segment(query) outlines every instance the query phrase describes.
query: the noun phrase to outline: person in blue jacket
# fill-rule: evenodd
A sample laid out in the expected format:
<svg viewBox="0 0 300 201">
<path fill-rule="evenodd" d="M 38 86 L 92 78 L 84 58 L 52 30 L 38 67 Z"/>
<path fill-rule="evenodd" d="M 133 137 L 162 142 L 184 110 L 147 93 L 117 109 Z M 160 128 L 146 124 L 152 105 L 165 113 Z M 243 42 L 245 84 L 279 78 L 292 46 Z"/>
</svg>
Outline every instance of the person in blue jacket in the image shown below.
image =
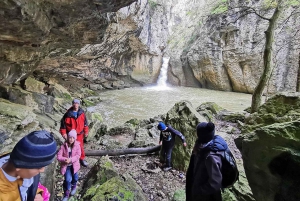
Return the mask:
<svg viewBox="0 0 300 201">
<path fill-rule="evenodd" d="M 226 142 L 221 136 L 215 135 L 215 125 L 212 123 L 202 122 L 197 125 L 197 138 L 191 157 L 189 165 L 186 176 L 186 201 L 222 201 L 221 191 L 222 185 L 222 175 L 221 171 L 222 167 L 222 160 L 220 154 L 217 154 L 218 152 L 225 151 L 228 147 Z"/>
<path fill-rule="evenodd" d="M 172 151 L 175 144 L 175 137 L 176 135 L 181 138 L 184 147 L 185 146 L 186 148 L 186 142 L 185 138 L 182 133 L 177 130 L 176 130 L 169 125 L 166 126 L 163 122 L 159 122 L 158 126 L 157 128 L 161 131 L 160 136 L 159 144 L 162 145 L 162 149 L 165 160 L 166 163 L 164 168 L 162 169 L 165 171 L 170 171 L 168 170 L 172 169 L 171 160 Z"/>
</svg>

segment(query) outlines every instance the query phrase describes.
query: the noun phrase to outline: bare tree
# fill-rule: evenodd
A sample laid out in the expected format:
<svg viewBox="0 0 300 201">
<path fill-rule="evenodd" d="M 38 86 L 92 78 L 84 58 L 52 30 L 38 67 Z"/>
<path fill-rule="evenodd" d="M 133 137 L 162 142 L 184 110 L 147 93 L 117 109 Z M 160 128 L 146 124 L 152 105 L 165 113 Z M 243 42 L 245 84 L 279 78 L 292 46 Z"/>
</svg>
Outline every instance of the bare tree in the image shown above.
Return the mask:
<svg viewBox="0 0 300 201">
<path fill-rule="evenodd" d="M 282 0 L 278 0 L 278 2 L 274 12 L 271 18 L 267 19 L 268 18 L 262 18 L 269 21 L 269 25 L 265 33 L 266 40 L 263 57 L 263 68 L 264 68 L 262 76 L 260 78 L 259 82 L 254 91 L 252 98 L 251 109 L 251 113 L 256 112 L 261 104 L 262 95 L 267 83 L 270 78 L 271 75 L 273 62 L 272 62 L 274 34 L 277 23 L 279 16 L 282 11 Z"/>
<path fill-rule="evenodd" d="M 251 113 L 256 112 L 261 104 L 262 96 L 269 80 L 272 74 L 274 64 L 273 61 L 273 47 L 275 35 L 275 30 L 277 26 L 279 18 L 284 9 L 290 6 L 293 6 L 295 11 L 298 7 L 299 9 L 300 0 L 270 0 L 267 10 L 273 10 L 272 16 L 267 17 L 263 14 L 262 14 L 255 8 L 247 6 L 238 7 L 239 11 L 238 10 L 239 15 L 238 15 L 233 23 L 247 15 L 252 14 L 256 15 L 262 19 L 268 21 L 268 27 L 265 33 L 265 45 L 263 55 L 263 72 L 257 85 L 253 93 L 251 107 Z M 283 21 L 285 22 L 292 16 L 290 15 Z M 232 10 L 236 10 L 238 8 L 229 8 Z M 299 12 L 292 12 L 292 15 L 297 13 Z"/>
</svg>

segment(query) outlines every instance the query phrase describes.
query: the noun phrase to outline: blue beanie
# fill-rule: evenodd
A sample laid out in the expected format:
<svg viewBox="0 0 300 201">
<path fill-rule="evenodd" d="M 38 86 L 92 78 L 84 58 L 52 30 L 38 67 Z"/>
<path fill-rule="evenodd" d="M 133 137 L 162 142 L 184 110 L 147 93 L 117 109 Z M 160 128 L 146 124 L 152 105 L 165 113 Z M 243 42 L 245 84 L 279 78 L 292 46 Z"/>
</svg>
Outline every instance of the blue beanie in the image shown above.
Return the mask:
<svg viewBox="0 0 300 201">
<path fill-rule="evenodd" d="M 197 132 L 198 140 L 200 143 L 206 143 L 212 140 L 215 134 L 215 125 L 213 123 L 209 122 L 210 123 L 204 122 L 202 122 L 198 124 L 196 130 L 197 128 Z"/>
<path fill-rule="evenodd" d="M 10 160 L 14 165 L 17 168 L 33 169 L 45 167 L 51 163 L 55 157 L 56 153 L 57 146 L 56 142 L 53 137 L 49 132 L 44 130 L 34 131 L 22 138 L 15 146 L 13 150 L 10 155 Z"/>
<path fill-rule="evenodd" d="M 157 127 L 159 130 L 164 131 L 166 129 L 166 125 L 162 122 L 159 122 L 159 123 Z"/>
</svg>

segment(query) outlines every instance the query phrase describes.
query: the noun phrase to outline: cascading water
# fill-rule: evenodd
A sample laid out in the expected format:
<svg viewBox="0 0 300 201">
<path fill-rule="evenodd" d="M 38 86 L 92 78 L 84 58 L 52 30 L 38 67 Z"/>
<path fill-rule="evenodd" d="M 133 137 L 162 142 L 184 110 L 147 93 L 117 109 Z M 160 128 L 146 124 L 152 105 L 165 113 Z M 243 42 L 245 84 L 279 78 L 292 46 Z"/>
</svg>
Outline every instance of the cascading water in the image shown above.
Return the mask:
<svg viewBox="0 0 300 201">
<path fill-rule="evenodd" d="M 167 83 L 167 72 L 170 58 L 168 57 L 163 57 L 163 62 L 160 72 L 160 74 L 158 78 L 157 85 L 158 88 L 168 88 Z"/>
</svg>

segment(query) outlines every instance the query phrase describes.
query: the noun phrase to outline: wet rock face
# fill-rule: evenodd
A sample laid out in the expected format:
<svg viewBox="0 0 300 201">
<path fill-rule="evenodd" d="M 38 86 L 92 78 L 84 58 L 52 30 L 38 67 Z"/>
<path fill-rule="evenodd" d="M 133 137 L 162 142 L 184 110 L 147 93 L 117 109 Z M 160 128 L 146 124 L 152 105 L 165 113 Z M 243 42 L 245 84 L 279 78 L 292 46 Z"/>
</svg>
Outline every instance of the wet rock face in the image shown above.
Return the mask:
<svg viewBox="0 0 300 201">
<path fill-rule="evenodd" d="M 236 20 L 237 14 L 218 13 L 216 9 L 221 5 L 220 1 L 193 2 L 192 6 L 190 2 L 181 2 L 173 5 L 172 10 L 175 14 L 170 20 L 174 20 L 173 33 L 169 39 L 168 43 L 167 52 L 171 57 L 170 63 L 172 68 L 169 74 L 169 81 L 177 85 L 185 85 L 198 86 L 196 82 L 191 82 L 191 76 L 196 78 L 201 87 L 219 90 L 252 93 L 254 90 L 263 71 L 262 55 L 265 42 L 264 39 L 268 23 L 255 15 L 248 15 Z M 280 32 L 280 25 L 277 29 L 274 41 L 274 53 L 273 58 L 277 60 L 269 83 L 268 92 L 284 91 L 287 90 L 295 91 L 297 84 L 297 73 L 299 66 L 299 50 L 294 47 L 298 45 L 293 36 L 295 32 L 295 24 L 300 25 L 299 17 L 295 16 L 291 16 L 290 20 L 285 23 L 284 31 Z M 265 1 L 253 1 L 247 5 L 262 9 L 261 12 L 268 14 L 263 9 Z M 236 1 L 232 0 L 226 2 L 232 7 L 239 7 L 241 3 L 245 3 L 245 1 Z M 288 18 L 291 11 L 287 8 L 283 13 L 281 20 Z M 175 17 L 179 18 L 181 21 L 175 21 Z M 182 41 L 183 35 L 187 41 Z M 175 12 L 179 10 L 182 12 Z"/>
<path fill-rule="evenodd" d="M 92 1 L 67 0 L 59 1 L 42 0 L 38 2 L 34 0 L 8 0 L 0 2 L 0 63 L 2 72 L 0 76 L 0 83 L 5 84 L 17 83 L 33 73 L 40 80 L 55 77 L 62 79 L 69 77 L 84 79 L 97 83 L 89 83 L 91 88 L 99 90 L 103 87 L 107 89 L 118 89 L 155 83 L 159 74 L 163 56 L 171 57 L 168 75 L 168 82 L 175 85 L 199 87 L 228 91 L 252 93 L 262 73 L 262 53 L 264 45 L 264 33 L 268 24 L 255 15 L 249 15 L 236 21 L 231 15 L 217 13 L 216 9 L 221 1 L 178 1 L 170 0 L 165 2 L 141 0 L 103 1 L 98 0 Z M 297 75 L 299 65 L 299 49 L 296 42 L 299 38 L 294 29 L 300 22 L 296 15 L 290 17 L 283 29 L 276 35 L 274 50 L 277 63 L 270 80 L 268 91 L 272 92 L 288 90 L 296 91 Z M 261 7 L 265 0 L 254 1 L 253 6 Z M 232 7 L 239 6 L 234 0 L 228 1 Z M 286 18 L 291 11 L 287 9 L 282 19 Z M 100 87 L 99 79 L 105 80 Z"/>
<path fill-rule="evenodd" d="M 299 109 L 299 93 L 287 93 L 277 95 L 268 100 L 265 104 L 261 106 L 258 112 L 253 114 L 246 118 L 243 133 L 236 141 L 238 147 L 241 151 L 243 158 L 246 174 L 255 199 L 268 201 L 275 200 L 289 200 L 294 201 L 299 200 L 300 195 L 298 190 L 300 186 L 298 181 L 300 164 L 299 161 L 300 134 Z"/>
<path fill-rule="evenodd" d="M 102 40 L 103 34 L 100 30 L 104 30 L 108 24 L 107 20 L 103 13 L 116 11 L 125 6 L 131 4 L 135 0 L 109 1 L 87 1 L 71 0 L 55 1 L 43 0 L 41 1 L 27 0 L 18 1 L 10 0 L 0 2 L 0 15 L 1 19 L 0 30 L 0 42 L 1 46 L 0 53 L 0 58 L 1 70 L 5 72 L 0 74 L 0 82 L 5 84 L 14 83 L 37 68 L 39 61 L 46 56 L 52 57 L 56 55 L 66 54 L 72 54 L 72 48 L 81 47 L 85 44 L 97 43 Z"/>
</svg>

